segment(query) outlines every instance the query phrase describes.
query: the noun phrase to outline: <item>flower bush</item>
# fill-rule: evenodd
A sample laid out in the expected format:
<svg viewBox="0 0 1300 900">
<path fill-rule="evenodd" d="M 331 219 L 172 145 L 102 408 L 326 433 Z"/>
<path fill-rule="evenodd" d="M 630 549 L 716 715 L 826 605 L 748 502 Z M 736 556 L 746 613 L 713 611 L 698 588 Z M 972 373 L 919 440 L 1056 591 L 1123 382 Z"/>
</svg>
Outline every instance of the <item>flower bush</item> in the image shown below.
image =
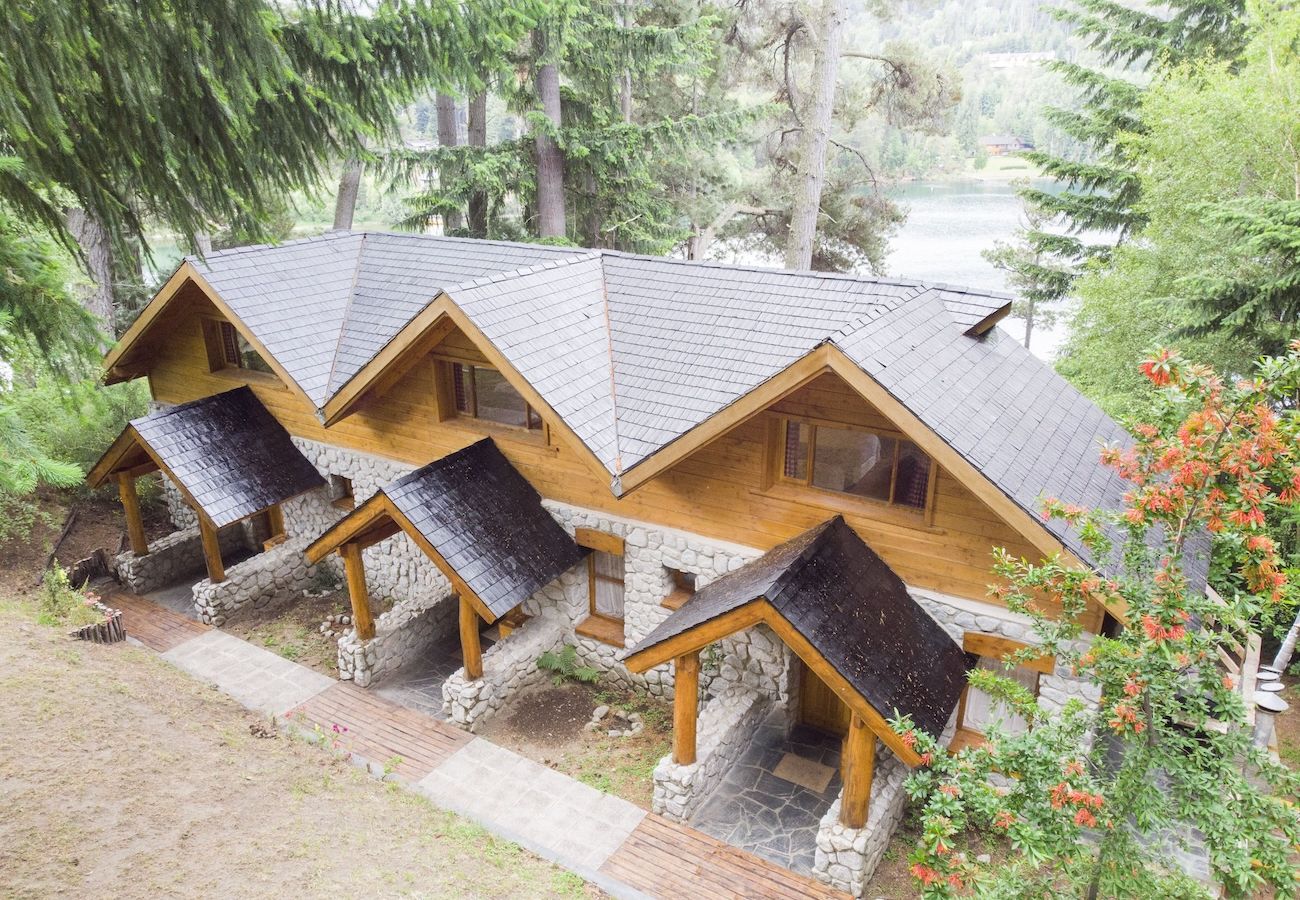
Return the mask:
<svg viewBox="0 0 1300 900">
<path fill-rule="evenodd" d="M 1246 706 L 1234 676 L 1219 663 L 1223 645 L 1246 644 L 1250 628 L 1286 616 L 1295 601 L 1266 522 L 1300 507 L 1300 428 L 1294 402 L 1300 383 L 1300 341 L 1284 357 L 1262 359 L 1253 378 L 1231 382 L 1166 350 L 1141 365 L 1158 396 L 1153 421 L 1135 426 L 1131 446 L 1104 448 L 1101 459 L 1129 484 L 1121 510 L 1087 509 L 1050 497 L 1043 502 L 1044 518 L 1062 520 L 1075 530 L 1099 564 L 1090 570 L 1060 556 L 1035 563 L 997 552 L 995 596 L 1031 619 L 1040 645 L 1008 660 L 1008 666 L 1048 652 L 1101 690 L 1096 711 L 1075 700 L 1048 716 L 1021 685 L 995 672 L 972 671 L 970 682 L 1027 719 L 1033 727 L 1017 736 L 992 728 L 987 743 L 950 755 L 904 717 L 891 724 L 931 762 L 908 779 L 909 796 L 922 808 L 923 834 L 910 860 L 924 897 L 1205 897 L 1205 890 L 1180 873 L 1171 849 L 1190 825 L 1203 835 L 1213 876 L 1230 897 L 1271 890 L 1278 896 L 1295 896 L 1300 818 L 1294 803 L 1300 779 L 1253 744 Z M 977 835 L 1003 837 L 1011 857 L 983 866 L 964 850 Z M 1096 637 L 1083 633 L 1080 617 L 1101 605 L 1122 625 Z M 1223 597 L 1202 589 L 1212 543 L 1232 562 L 1216 581 Z"/>
</svg>

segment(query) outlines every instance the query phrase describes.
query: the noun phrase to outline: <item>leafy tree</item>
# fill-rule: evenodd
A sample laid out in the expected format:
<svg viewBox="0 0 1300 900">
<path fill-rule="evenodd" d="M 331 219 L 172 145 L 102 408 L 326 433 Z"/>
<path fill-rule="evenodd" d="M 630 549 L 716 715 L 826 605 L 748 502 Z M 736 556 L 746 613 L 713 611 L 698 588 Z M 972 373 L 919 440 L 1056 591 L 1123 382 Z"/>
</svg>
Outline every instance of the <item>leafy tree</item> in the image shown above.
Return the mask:
<svg viewBox="0 0 1300 900">
<path fill-rule="evenodd" d="M 1297 205 L 1296 171 L 1300 163 L 1296 122 L 1300 120 L 1300 63 L 1292 49 L 1300 36 L 1300 11 L 1262 3 L 1251 6 L 1247 46 L 1237 59 L 1191 62 L 1169 68 L 1141 96 L 1142 131 L 1120 137 L 1140 176 L 1139 198 L 1134 209 L 1144 222 L 1135 239 L 1118 248 L 1107 262 L 1092 266 L 1074 287 L 1082 302 L 1058 368 L 1110 411 L 1138 415 L 1146 398 L 1134 366 L 1156 343 L 1177 341 L 1182 349 L 1226 372 L 1246 372 L 1260 353 L 1275 353 L 1295 336 Z"/>
<path fill-rule="evenodd" d="M 366 137 L 392 133 L 394 103 L 408 98 L 416 88 L 474 77 L 472 52 L 489 36 L 510 42 L 529 24 L 512 2 L 463 4 L 450 0 L 380 0 L 360 8 L 345 0 L 310 0 L 287 7 L 265 0 L 155 0 L 49 3 L 38 0 L 12 0 L 0 22 L 0 148 L 22 164 L 0 167 L 0 196 L 22 220 L 41 226 L 92 263 L 101 282 L 112 278 L 101 254 L 82 248 L 108 246 L 118 259 L 131 259 L 137 247 L 148 250 L 147 222 L 157 220 L 184 236 L 205 233 L 217 222 L 255 231 L 280 196 L 315 185 L 323 160 L 364 156 Z M 69 231 L 66 210 L 77 210 L 81 246 Z"/>
<path fill-rule="evenodd" d="M 1300 506 L 1300 416 L 1286 407 L 1300 382 L 1299 341 L 1285 357 L 1264 359 L 1252 379 L 1234 382 L 1165 350 L 1143 364 L 1143 374 L 1158 390 L 1153 421 L 1137 428 L 1131 448 L 1106 447 L 1102 458 L 1131 485 L 1122 509 L 1089 510 L 1048 498 L 1043 512 L 1077 527 L 1097 559 L 1114 561 L 1110 576 L 1071 567 L 1058 558 L 1034 564 L 1001 551 L 995 569 L 1004 585 L 996 591 L 1011 609 L 1030 617 L 1041 643 L 1009 663 L 1042 653 L 1055 655 L 1097 687 L 1101 700 L 1095 713 L 1074 700 L 1057 715 L 1045 714 L 1021 685 L 992 671 L 973 674 L 970 682 L 1026 717 L 1033 726 L 1020 736 L 993 729 L 988 744 L 950 756 L 901 718 L 893 724 L 932 764 L 909 779 L 908 792 L 922 804 L 923 831 L 911 868 L 927 897 L 947 897 L 971 887 L 981 896 L 1196 897 L 1205 891 L 1168 870 L 1165 840 L 1175 829 L 1191 826 L 1203 833 L 1212 872 L 1231 897 L 1267 889 L 1292 897 L 1298 884 L 1292 853 L 1300 837 L 1300 813 L 1292 804 L 1300 779 L 1254 744 L 1236 679 L 1218 665 L 1218 647 L 1229 638 L 1244 643 L 1251 622 L 1277 618 L 1291 590 L 1266 525 L 1268 513 Z M 1207 534 L 1238 548 L 1235 588 L 1218 601 L 1200 590 L 1184 568 Z M 1096 636 L 1084 647 L 1077 617 L 1093 603 L 1124 609 L 1127 625 L 1114 636 Z M 959 850 L 972 833 L 1004 837 L 1012 857 L 994 868 Z M 1049 596 L 1065 610 L 1061 619 L 1047 618 L 1036 603 Z"/>
<path fill-rule="evenodd" d="M 1023 345 L 1029 349 L 1033 332 L 1036 326 L 1050 327 L 1055 322 L 1057 311 L 1054 307 L 1068 289 L 1071 274 L 1060 262 L 1058 256 L 1046 253 L 1043 240 L 1032 240 L 1031 235 L 1044 234 L 1047 224 L 1053 217 L 1028 201 L 1024 201 L 1023 220 L 1015 233 L 1013 241 L 995 241 L 993 247 L 981 252 L 981 256 L 995 267 L 1007 273 L 1007 280 L 1019 297 L 1012 304 L 1011 314 L 1025 321 Z"/>
</svg>

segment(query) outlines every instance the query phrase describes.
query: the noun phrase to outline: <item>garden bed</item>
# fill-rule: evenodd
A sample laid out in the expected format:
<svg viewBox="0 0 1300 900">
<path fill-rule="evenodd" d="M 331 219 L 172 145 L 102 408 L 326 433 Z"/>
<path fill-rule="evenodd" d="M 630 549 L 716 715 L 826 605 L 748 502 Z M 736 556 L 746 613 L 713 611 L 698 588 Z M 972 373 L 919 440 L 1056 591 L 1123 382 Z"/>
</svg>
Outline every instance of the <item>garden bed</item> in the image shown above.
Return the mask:
<svg viewBox="0 0 1300 900">
<path fill-rule="evenodd" d="M 335 590 L 322 596 L 304 596 L 303 591 L 283 591 L 262 607 L 241 610 L 221 628 L 228 633 L 327 675 L 338 677 L 337 647 L 339 635 L 348 628 L 323 634 L 319 628 L 330 616 L 351 615 L 350 602 L 346 590 Z"/>
<path fill-rule="evenodd" d="M 646 695 L 600 684 L 567 683 L 557 686 L 549 683 L 521 691 L 514 696 L 479 730 L 483 737 L 603 791 L 649 810 L 653 791 L 652 773 L 659 760 L 671 750 L 671 705 Z M 636 714 L 644 728 L 639 734 L 611 738 L 603 729 L 587 730 L 594 711 L 601 706 L 610 707 L 606 722 L 620 714 Z"/>
</svg>

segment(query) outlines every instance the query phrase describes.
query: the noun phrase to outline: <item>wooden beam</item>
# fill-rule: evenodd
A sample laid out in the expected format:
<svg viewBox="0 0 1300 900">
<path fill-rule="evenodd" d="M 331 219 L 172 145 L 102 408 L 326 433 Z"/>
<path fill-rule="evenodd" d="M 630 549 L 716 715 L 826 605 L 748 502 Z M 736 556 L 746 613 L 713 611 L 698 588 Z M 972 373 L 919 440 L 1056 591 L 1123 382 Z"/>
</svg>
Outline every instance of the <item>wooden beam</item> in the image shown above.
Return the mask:
<svg viewBox="0 0 1300 900">
<path fill-rule="evenodd" d="M 125 515 L 132 552 L 138 557 L 148 555 L 149 548 L 144 526 L 134 477 L 125 473 L 120 473 L 117 478 L 120 497 Z"/>
<path fill-rule="evenodd" d="M 992 634 L 967 632 L 963 637 L 963 651 L 999 661 L 1030 647 L 1028 644 Z M 1055 658 L 1049 655 L 1044 655 L 1019 664 L 1025 668 L 1045 674 L 1053 674 L 1055 666 Z"/>
<path fill-rule="evenodd" d="M 593 529 L 578 526 L 575 530 L 575 542 L 582 547 L 599 551 L 618 556 L 625 556 L 625 541 L 622 537 Z"/>
<path fill-rule="evenodd" d="M 209 580 L 215 584 L 225 581 L 225 573 L 217 530 L 205 513 L 198 511 L 201 538 Z"/>
<path fill-rule="evenodd" d="M 304 555 L 309 563 L 316 563 L 345 544 L 354 541 L 358 535 L 369 529 L 372 524 L 382 518 L 385 513 L 385 496 L 379 491 L 347 513 L 313 541 L 304 551 Z"/>
<path fill-rule="evenodd" d="M 842 751 L 842 776 L 843 786 L 840 818 L 843 825 L 849 828 L 863 828 L 867 822 L 874 769 L 874 760 L 876 736 L 861 717 L 855 713 L 851 718 L 849 728 L 844 739 Z"/>
<path fill-rule="evenodd" d="M 374 623 L 371 612 L 363 562 L 361 555 L 361 549 L 357 544 L 348 543 L 339 548 L 339 552 L 343 559 L 352 610 L 354 627 L 360 640 L 371 640 L 375 635 Z"/>
<path fill-rule="evenodd" d="M 674 659 L 674 666 L 673 761 L 680 765 L 690 765 L 696 761 L 696 738 L 700 663 L 699 650 L 694 650 Z"/>
<path fill-rule="evenodd" d="M 483 674 L 481 644 L 478 627 L 479 617 L 474 607 L 467 597 L 461 596 L 459 600 L 459 624 L 465 675 L 468 680 L 480 680 Z"/>
<path fill-rule="evenodd" d="M 753 601 L 715 618 L 702 623 L 660 643 L 633 653 L 624 660 L 624 665 L 632 672 L 640 673 L 693 651 L 698 651 L 720 639 L 727 637 L 763 620 L 763 608 L 767 603 L 761 599 Z"/>
</svg>

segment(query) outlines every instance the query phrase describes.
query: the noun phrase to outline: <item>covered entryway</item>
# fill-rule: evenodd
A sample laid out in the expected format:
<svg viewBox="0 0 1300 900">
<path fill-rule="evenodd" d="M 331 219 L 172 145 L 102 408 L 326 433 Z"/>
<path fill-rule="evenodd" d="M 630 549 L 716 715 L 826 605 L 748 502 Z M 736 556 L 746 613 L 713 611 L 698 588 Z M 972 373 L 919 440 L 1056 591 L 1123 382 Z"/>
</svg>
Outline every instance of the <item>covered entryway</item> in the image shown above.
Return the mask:
<svg viewBox="0 0 1300 900">
<path fill-rule="evenodd" d="M 131 557 L 118 563 L 133 591 L 155 590 L 204 570 L 212 587 L 227 581 L 228 567 L 253 555 L 279 549 L 287 539 L 282 504 L 324 485 L 324 479 L 292 442 L 287 432 L 247 386 L 169 408 L 132 420 L 88 474 L 87 481 L 93 488 L 115 481 L 126 514 Z M 168 478 L 197 518 L 197 529 L 192 533 L 183 530 L 149 545 L 143 528 L 135 480 L 158 470 Z M 296 569 L 300 546 L 282 549 L 288 570 Z M 256 579 L 263 584 L 275 580 L 268 569 L 267 577 Z"/>
<path fill-rule="evenodd" d="M 829 685 L 818 676 L 816 672 L 800 661 L 798 677 L 799 683 L 798 721 L 803 725 L 825 734 L 841 737 L 847 733 L 852 715 L 851 710 Z"/>
</svg>

